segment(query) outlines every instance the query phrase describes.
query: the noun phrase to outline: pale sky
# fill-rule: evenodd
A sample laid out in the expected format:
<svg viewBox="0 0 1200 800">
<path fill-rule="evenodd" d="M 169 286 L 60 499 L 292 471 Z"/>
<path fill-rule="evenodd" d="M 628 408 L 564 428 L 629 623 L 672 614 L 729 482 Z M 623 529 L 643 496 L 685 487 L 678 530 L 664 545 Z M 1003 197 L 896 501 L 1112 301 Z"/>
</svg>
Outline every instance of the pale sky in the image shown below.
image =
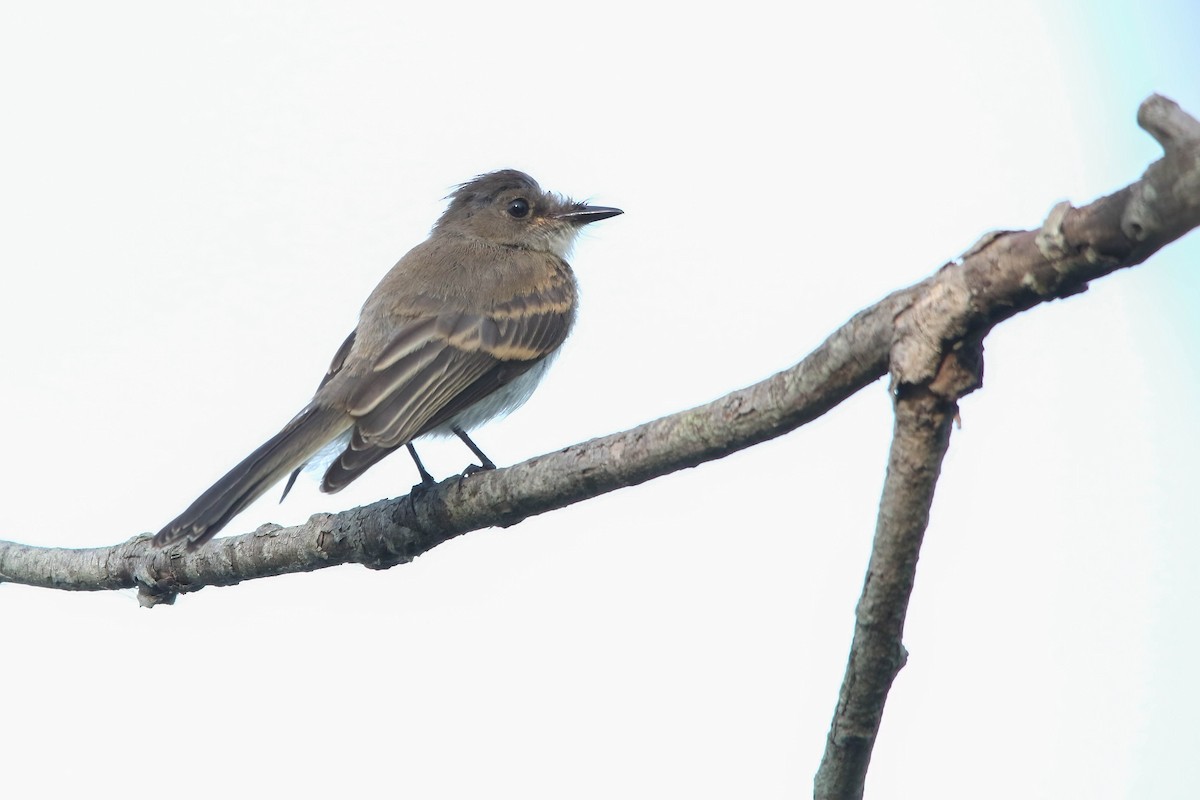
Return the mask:
<svg viewBox="0 0 1200 800">
<path fill-rule="evenodd" d="M 0 296 L 0 353 L 9 377 L 0 410 L 9 423 L 0 538 L 51 546 L 101 546 L 159 528 L 304 405 L 376 281 L 429 230 L 454 184 L 499 167 L 523 168 L 549 189 L 627 211 L 590 228 L 572 258 L 584 294 L 578 327 L 529 405 L 474 438 L 502 466 L 708 401 L 793 364 L 860 308 L 930 273 L 993 228 L 1035 228 L 1062 198 L 1081 205 L 1134 181 L 1160 150 L 1133 121 L 1140 100 L 1158 90 L 1200 115 L 1200 12 L 1192 2 L 1021 1 L 1001 3 L 725 4 L 719 11 L 631 4 L 40 3 L 9 7 L 0 21 L 0 210 L 9 289 Z M 6 699 L 0 709 L 4 793 L 9 797 L 362 793 L 420 798 L 807 797 L 842 679 L 891 434 L 890 404 L 882 381 L 802 430 L 728 458 L 502 529 L 471 533 L 389 572 L 343 567 L 183 595 L 174 607 L 139 610 L 133 593 L 71 594 L 0 584 Z M 964 400 L 926 537 L 905 639 L 911 657 L 892 690 L 867 785 L 868 798 L 1193 798 L 1200 783 L 1195 491 L 1200 435 L 1199 237 L 1194 235 L 1084 294 L 1006 321 L 986 342 L 985 388 Z M 282 506 L 273 491 L 226 529 L 235 534 L 407 493 L 416 471 L 398 455 L 335 497 L 302 483 Z M 439 478 L 464 467 L 469 453 L 453 441 L 421 449 Z"/>
</svg>

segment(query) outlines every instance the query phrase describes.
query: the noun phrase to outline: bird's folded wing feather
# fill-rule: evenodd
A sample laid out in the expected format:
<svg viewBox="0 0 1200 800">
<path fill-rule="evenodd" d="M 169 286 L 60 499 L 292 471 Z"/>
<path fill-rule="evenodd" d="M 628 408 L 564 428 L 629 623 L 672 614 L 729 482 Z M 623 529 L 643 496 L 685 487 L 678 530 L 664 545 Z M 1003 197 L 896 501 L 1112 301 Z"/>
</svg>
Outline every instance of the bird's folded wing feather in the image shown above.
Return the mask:
<svg viewBox="0 0 1200 800">
<path fill-rule="evenodd" d="M 555 295 L 547 297 L 520 296 L 484 314 L 457 312 L 411 318 L 376 356 L 369 373 L 357 376 L 347 402 L 347 410 L 356 422 L 348 449 L 332 463 L 321 486 L 324 491 L 338 491 L 386 454 L 452 419 L 455 415 L 510 382 L 556 350 L 566 337 L 572 321 L 573 304 Z"/>
</svg>

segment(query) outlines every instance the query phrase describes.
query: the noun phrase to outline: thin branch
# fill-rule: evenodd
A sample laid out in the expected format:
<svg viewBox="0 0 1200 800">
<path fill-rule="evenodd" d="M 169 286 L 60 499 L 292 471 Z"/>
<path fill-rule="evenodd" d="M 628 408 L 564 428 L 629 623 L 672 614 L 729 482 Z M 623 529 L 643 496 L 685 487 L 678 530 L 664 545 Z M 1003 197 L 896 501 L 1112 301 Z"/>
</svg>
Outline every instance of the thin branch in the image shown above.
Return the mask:
<svg viewBox="0 0 1200 800">
<path fill-rule="evenodd" d="M 71 550 L 0 542 L 0 580 L 54 588 L 84 590 L 138 587 L 145 605 L 172 601 L 178 592 L 353 562 L 380 569 L 402 563 L 459 534 L 484 527 L 513 525 L 525 518 L 723 456 L 791 431 L 819 416 L 890 369 L 899 384 L 928 382 L 940 372 L 940 354 L 966 340 L 978 341 L 998 322 L 1039 303 L 1083 291 L 1092 279 L 1138 263 L 1200 223 L 1200 125 L 1169 100 L 1155 95 L 1143 103 L 1138 120 L 1163 146 L 1167 154 L 1132 185 L 1080 209 L 1057 205 L 1041 230 L 990 234 L 961 258 L 919 284 L 897 292 L 856 315 L 799 364 L 760 383 L 706 404 L 623 432 L 547 454 L 506 469 L 445 481 L 425 492 L 335 514 L 319 514 L 297 527 L 263 526 L 253 533 L 219 539 L 193 553 L 151 550 L 145 533 L 113 547 Z M 912 321 L 916 334 L 898 337 L 895 321 L 902 316 Z"/>
<path fill-rule="evenodd" d="M 862 797 L 868 767 L 890 686 L 908 657 L 901 638 L 915 576 L 918 557 L 957 406 L 954 399 L 924 388 L 904 391 L 896 400 L 894 434 L 869 566 L 858 606 L 850 655 L 822 760 L 814 781 L 814 797 L 818 800 L 842 800 Z M 978 372 L 961 373 L 977 379 Z"/>
<path fill-rule="evenodd" d="M 1033 303 L 1017 287 L 1029 288 L 1035 297 L 1062 296 L 1084 288 L 1095 275 L 1138 262 L 1195 226 L 1194 213 L 1200 199 L 1200 125 L 1165 98 L 1151 97 L 1139 109 L 1139 123 L 1164 146 L 1164 158 L 1150 167 L 1140 182 L 1077 211 L 1064 202 L 1055 207 L 1040 232 L 989 234 L 958 263 L 942 270 L 948 281 L 935 285 L 897 317 L 891 364 L 895 397 L 895 427 L 871 558 L 859 603 L 849 659 L 822 761 L 814 780 L 814 797 L 820 800 L 860 799 L 888 693 L 908 655 L 901 640 L 920 550 L 959 398 L 982 385 L 982 338 L 996 323 Z"/>
</svg>

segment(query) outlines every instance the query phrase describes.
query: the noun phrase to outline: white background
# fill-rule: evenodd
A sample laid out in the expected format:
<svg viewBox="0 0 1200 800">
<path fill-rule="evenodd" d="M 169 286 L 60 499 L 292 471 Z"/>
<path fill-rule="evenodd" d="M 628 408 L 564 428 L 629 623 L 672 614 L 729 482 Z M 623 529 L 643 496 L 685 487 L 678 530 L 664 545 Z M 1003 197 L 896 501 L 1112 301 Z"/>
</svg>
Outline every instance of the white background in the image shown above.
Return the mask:
<svg viewBox="0 0 1200 800">
<path fill-rule="evenodd" d="M 1133 122 L 1138 102 L 1156 90 L 1200 114 L 1200 15 L 1189 1 L 905 4 L 664 6 L 612 3 L 44 3 L 6 6 L 0 26 L 0 220 L 3 456 L 0 538 L 53 546 L 101 546 L 158 528 L 303 406 L 376 280 L 433 224 L 452 185 L 498 167 L 523 168 L 548 188 L 627 211 L 588 230 L 573 259 L 584 292 L 580 323 L 545 384 L 525 408 L 474 438 L 502 466 L 704 402 L 793 364 L 858 309 L 926 275 L 991 229 L 1036 227 L 1059 199 L 1082 204 L 1133 181 L 1160 151 Z M 186 595 L 173 607 L 140 611 L 132 592 L 81 595 L 0 585 L 0 777 L 6 797 L 362 793 L 420 798 L 796 797 L 809 794 L 846 659 L 890 436 L 889 398 L 881 381 L 807 428 L 744 453 L 522 523 L 467 535 L 390 572 L 345 567 Z M 1199 240 L 1194 236 L 1083 294 L 1008 321 L 987 340 L 985 388 L 964 400 L 927 534 L 905 638 L 911 655 L 891 694 L 867 786 L 869 798 L 1192 798 L 1200 785 L 1194 720 L 1200 711 L 1196 526 Z M 304 484 L 280 507 L 273 492 L 230 525 L 232 534 L 405 493 L 417 476 L 401 455 L 333 498 Z M 422 450 L 439 477 L 463 468 L 468 453 L 454 441 Z"/>
</svg>

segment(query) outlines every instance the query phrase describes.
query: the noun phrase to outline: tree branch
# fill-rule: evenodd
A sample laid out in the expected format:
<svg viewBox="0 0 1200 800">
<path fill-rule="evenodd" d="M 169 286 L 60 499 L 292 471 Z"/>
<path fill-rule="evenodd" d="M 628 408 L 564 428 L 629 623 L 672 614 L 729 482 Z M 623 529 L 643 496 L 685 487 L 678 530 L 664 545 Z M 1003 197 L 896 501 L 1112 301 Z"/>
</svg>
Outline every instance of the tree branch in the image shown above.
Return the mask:
<svg viewBox="0 0 1200 800">
<path fill-rule="evenodd" d="M 814 797 L 820 800 L 862 798 L 868 766 L 888 693 L 908 654 L 901 641 L 908 605 L 914 583 L 918 558 L 943 458 L 948 448 L 952 424 L 957 415 L 957 399 L 980 386 L 982 348 L 976 346 L 949 354 L 935 379 L 918 386 L 903 386 L 896 395 L 894 433 L 867 574 L 858 606 L 850 655 L 824 754 L 814 782 Z"/>
<path fill-rule="evenodd" d="M 931 391 L 907 392 L 896 400 L 894 433 L 873 547 L 863 591 L 858 605 L 850 656 L 824 754 L 814 782 L 814 797 L 820 800 L 862 798 L 867 769 L 890 686 L 908 657 L 901 640 L 908 603 L 914 583 L 919 550 L 928 521 L 936 483 L 949 442 L 951 426 L 958 409 L 955 401 Z"/>
<path fill-rule="evenodd" d="M 405 562 L 459 534 L 489 526 L 509 526 L 529 517 L 729 454 L 790 431 L 819 416 L 892 368 L 894 386 L 927 384 L 938 376 L 945 353 L 980 340 L 995 324 L 1036 304 L 1083 291 L 1092 279 L 1138 263 L 1200 223 L 1200 124 L 1164 97 L 1152 96 L 1141 105 L 1138 122 L 1162 144 L 1166 153 L 1134 184 L 1078 210 L 1060 203 L 1040 230 L 990 233 L 963 256 L 920 283 L 897 292 L 854 316 L 800 363 L 764 381 L 707 404 L 618 433 L 535 458 L 509 468 L 443 482 L 424 492 L 334 514 L 319 514 L 297 527 L 263 526 L 252 533 L 218 539 L 195 552 L 151 549 L 148 533 L 111 547 L 83 549 L 41 548 L 0 541 L 0 580 L 59 589 L 96 590 L 137 587 L 144 605 L 173 601 L 177 593 L 351 562 L 381 569 Z M 907 318 L 910 331 L 900 337 L 896 321 Z"/>
<path fill-rule="evenodd" d="M 956 264 L 948 265 L 939 273 L 948 279 L 931 287 L 897 317 L 891 364 L 895 397 L 895 428 L 870 562 L 859 603 L 849 659 L 822 761 L 814 780 L 814 797 L 820 800 L 862 798 L 867 771 L 890 687 L 908 657 L 901 640 L 921 545 L 959 398 L 982 386 L 982 337 L 998 322 L 1042 300 L 1084 290 L 1093 277 L 1140 262 L 1168 242 L 1196 226 L 1195 213 L 1200 201 L 1200 125 L 1167 99 L 1153 95 L 1139 108 L 1139 123 L 1163 145 L 1165 156 L 1147 170 L 1142 180 L 1081 210 L 1060 202 L 1038 232 L 990 234 Z"/>
</svg>

